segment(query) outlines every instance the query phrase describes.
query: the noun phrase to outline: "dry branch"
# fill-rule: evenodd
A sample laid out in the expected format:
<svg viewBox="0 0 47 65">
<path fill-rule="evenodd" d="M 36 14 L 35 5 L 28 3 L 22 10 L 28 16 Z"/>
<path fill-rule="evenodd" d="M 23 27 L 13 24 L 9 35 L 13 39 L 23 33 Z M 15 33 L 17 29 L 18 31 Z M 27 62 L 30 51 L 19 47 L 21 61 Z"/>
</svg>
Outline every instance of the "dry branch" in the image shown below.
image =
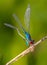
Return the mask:
<svg viewBox="0 0 47 65">
<path fill-rule="evenodd" d="M 20 59 L 20 58 L 24 56 L 30 52 L 34 51 L 33 50 L 33 46 L 34 47 L 39 44 L 46 39 L 47 39 L 47 36 L 44 37 L 34 44 L 28 48 L 18 55 L 12 59 L 7 63 L 6 64 L 6 65 L 10 65 L 11 63 L 16 61 Z"/>
</svg>

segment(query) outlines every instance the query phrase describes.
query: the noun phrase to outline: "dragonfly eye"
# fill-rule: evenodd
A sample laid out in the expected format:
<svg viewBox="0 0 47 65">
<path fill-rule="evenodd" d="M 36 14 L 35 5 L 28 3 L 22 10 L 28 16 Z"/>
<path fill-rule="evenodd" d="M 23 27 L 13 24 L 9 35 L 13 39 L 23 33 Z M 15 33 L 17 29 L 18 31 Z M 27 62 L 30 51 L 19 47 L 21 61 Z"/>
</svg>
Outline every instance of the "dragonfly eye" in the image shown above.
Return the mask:
<svg viewBox="0 0 47 65">
<path fill-rule="evenodd" d="M 33 42 L 31 40 L 29 44 L 33 44 Z"/>
<path fill-rule="evenodd" d="M 33 44 L 34 44 L 34 40 L 33 40 L 28 43 Z"/>
</svg>

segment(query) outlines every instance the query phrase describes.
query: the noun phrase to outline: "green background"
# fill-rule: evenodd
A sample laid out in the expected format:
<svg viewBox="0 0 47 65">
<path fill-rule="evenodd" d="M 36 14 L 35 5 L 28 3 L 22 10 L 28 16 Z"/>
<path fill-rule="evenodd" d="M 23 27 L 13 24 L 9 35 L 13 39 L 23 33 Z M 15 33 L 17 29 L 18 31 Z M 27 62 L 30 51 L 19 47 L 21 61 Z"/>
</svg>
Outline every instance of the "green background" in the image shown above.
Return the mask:
<svg viewBox="0 0 47 65">
<path fill-rule="evenodd" d="M 26 45 L 24 40 L 17 34 L 17 31 L 12 29 L 5 26 L 4 27 L 4 23 L 9 23 L 15 26 L 18 26 L 19 28 L 19 26 L 16 22 L 12 16 L 13 12 L 14 13 L 19 17 L 22 24 L 23 24 L 24 28 L 26 28 L 26 26 L 24 24 L 24 14 L 26 9 L 29 3 L 31 8 L 31 12 L 30 27 L 30 33 L 32 37 L 35 41 L 36 42 L 43 37 L 47 35 L 47 0 L 0 0 L 0 65 L 4 65 L 10 60 L 16 56 L 24 50 L 28 48 Z M 10 65 L 47 65 L 47 40 L 45 40 L 45 41 L 38 45 L 35 49 L 33 53 L 30 53 L 25 56 L 16 62 Z M 20 27 L 19 29 L 21 30 Z M 21 32 L 23 35 L 22 31 Z"/>
</svg>

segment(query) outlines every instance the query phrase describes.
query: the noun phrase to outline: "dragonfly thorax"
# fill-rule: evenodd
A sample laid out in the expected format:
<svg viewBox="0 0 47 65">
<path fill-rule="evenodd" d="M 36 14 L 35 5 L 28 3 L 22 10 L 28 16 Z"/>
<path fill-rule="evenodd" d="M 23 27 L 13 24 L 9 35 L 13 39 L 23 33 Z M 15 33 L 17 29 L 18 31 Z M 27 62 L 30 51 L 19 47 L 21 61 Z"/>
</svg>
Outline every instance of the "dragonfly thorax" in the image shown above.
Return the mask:
<svg viewBox="0 0 47 65">
<path fill-rule="evenodd" d="M 31 35 L 30 34 L 26 32 L 25 36 L 27 40 L 31 41 Z"/>
<path fill-rule="evenodd" d="M 29 45 L 30 45 L 34 43 L 32 39 L 30 34 L 26 32 L 25 34 L 27 42 L 26 40 L 26 44 Z"/>
</svg>

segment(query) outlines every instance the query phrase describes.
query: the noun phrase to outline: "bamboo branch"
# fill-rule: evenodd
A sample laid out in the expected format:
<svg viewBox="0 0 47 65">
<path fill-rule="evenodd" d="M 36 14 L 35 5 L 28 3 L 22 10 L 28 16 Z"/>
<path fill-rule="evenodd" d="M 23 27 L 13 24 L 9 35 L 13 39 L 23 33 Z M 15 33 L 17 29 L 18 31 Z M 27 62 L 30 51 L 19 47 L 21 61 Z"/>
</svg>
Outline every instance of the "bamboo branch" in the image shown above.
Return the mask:
<svg viewBox="0 0 47 65">
<path fill-rule="evenodd" d="M 11 60 L 7 63 L 6 64 L 6 65 L 10 65 L 11 63 L 16 61 L 20 59 L 20 58 L 24 56 L 30 52 L 34 51 L 33 50 L 33 45 L 35 47 L 36 46 L 46 39 L 47 39 L 47 36 L 44 37 L 34 44 L 28 48 L 18 55 Z"/>
</svg>

